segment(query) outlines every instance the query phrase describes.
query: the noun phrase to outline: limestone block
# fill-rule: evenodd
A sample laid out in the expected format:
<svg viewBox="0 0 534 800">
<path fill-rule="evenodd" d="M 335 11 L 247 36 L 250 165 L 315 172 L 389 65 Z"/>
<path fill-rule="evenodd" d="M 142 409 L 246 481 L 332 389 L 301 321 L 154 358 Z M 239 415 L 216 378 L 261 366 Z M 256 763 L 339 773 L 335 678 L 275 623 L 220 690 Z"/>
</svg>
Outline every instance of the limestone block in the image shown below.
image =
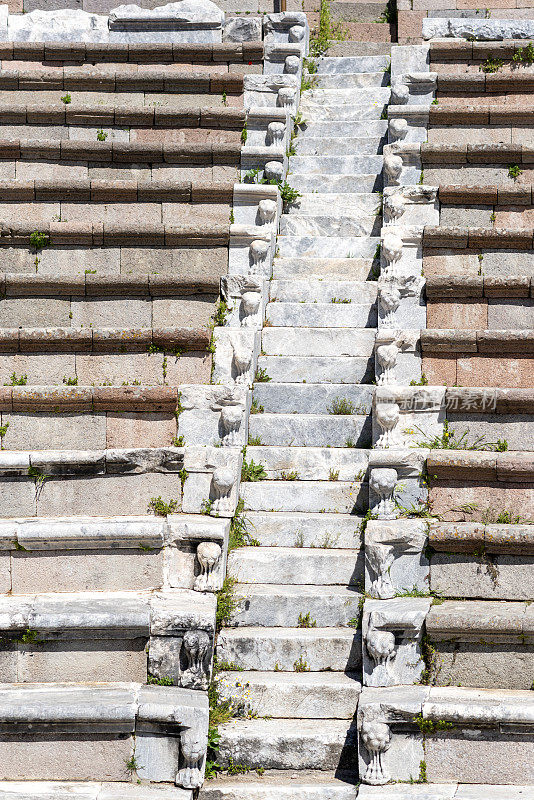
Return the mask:
<svg viewBox="0 0 534 800">
<path fill-rule="evenodd" d="M 427 40 L 435 38 L 454 37 L 460 39 L 469 39 L 481 41 L 499 41 L 509 39 L 531 39 L 534 35 L 534 20 L 526 19 L 501 20 L 497 19 L 468 19 L 464 18 L 436 19 L 428 18 L 423 20 L 422 31 L 423 39 Z"/>
<path fill-rule="evenodd" d="M 136 731 L 136 738 L 135 755 L 140 767 L 135 771 L 141 780 L 174 782 L 176 776 L 180 750 L 179 737 L 171 737 L 161 733 L 143 729 L 140 725 L 140 729 Z"/>
<path fill-rule="evenodd" d="M 392 80 L 396 79 L 410 72 L 424 72 L 429 70 L 429 54 L 430 46 L 426 44 L 420 45 L 401 45 L 392 49 L 391 60 L 391 72 Z"/>
<path fill-rule="evenodd" d="M 78 9 L 63 8 L 52 11 L 36 10 L 24 15 L 13 14 L 8 17 L 8 39 L 14 41 L 37 42 L 105 42 L 109 41 L 108 20 L 106 16 L 88 13 Z"/>
<path fill-rule="evenodd" d="M 148 548 L 159 549 L 163 544 L 165 529 L 164 520 L 147 516 L 131 517 L 100 517 L 96 520 L 92 517 L 84 517 L 79 515 L 74 519 L 66 518 L 20 521 L 15 530 L 8 524 L 8 535 L 12 535 L 26 550 L 66 550 L 77 549 L 124 548 L 129 549 L 137 546 L 141 543 Z M 0 528 L 4 528 L 5 522 Z"/>
<path fill-rule="evenodd" d="M 364 684 L 370 686 L 392 686 L 396 684 L 409 684 L 418 683 L 425 665 L 421 657 L 421 641 L 424 621 L 430 609 L 431 600 L 422 598 L 400 598 L 387 600 L 366 600 L 363 607 L 362 629 Z"/>
<path fill-rule="evenodd" d="M 272 107 L 284 108 L 293 116 L 297 111 L 299 96 L 299 86 L 296 75 L 292 74 L 275 75 L 271 74 L 263 75 L 250 75 L 244 75 L 244 104 L 246 109 L 256 106 L 265 108 Z"/>
<path fill-rule="evenodd" d="M 246 387 L 234 384 L 205 386 L 197 385 L 181 385 L 180 390 L 180 403 L 181 409 L 178 422 L 178 434 L 184 437 L 185 445 L 203 445 L 212 446 L 220 443 L 223 447 L 239 445 L 243 446 L 248 438 L 248 410 L 251 401 Z"/>
<path fill-rule="evenodd" d="M 424 551 L 427 539 L 426 526 L 424 520 L 410 519 L 389 521 L 371 520 L 367 523 L 365 534 L 365 587 L 372 597 L 383 599 L 392 598 L 397 594 L 415 588 L 420 591 L 429 591 L 429 563 Z"/>
<path fill-rule="evenodd" d="M 300 11 L 286 11 L 288 12 L 271 13 L 264 16 L 264 40 L 266 45 L 291 43 L 300 45 L 302 56 L 307 55 L 309 44 L 309 28 L 306 14 Z"/>
<path fill-rule="evenodd" d="M 384 224 L 412 226 L 439 225 L 439 203 L 437 197 L 437 187 L 422 185 L 395 187 L 385 187 L 384 192 Z"/>
<path fill-rule="evenodd" d="M 65 413 L 57 414 L 16 412 L 16 413 L 2 413 L 2 425 L 9 423 L 9 428 L 4 439 L 4 446 L 13 449 L 23 450 L 38 449 L 75 449 L 82 440 L 86 449 L 104 449 L 106 445 L 106 417 L 105 413 L 95 414 L 87 414 Z"/>
<path fill-rule="evenodd" d="M 288 109 L 281 107 L 271 107 L 253 106 L 248 110 L 247 119 L 247 135 L 242 154 L 249 148 L 270 148 L 274 152 L 280 151 L 285 154 L 291 134 L 291 122 Z M 261 187 L 266 190 L 273 187 L 268 185 L 260 184 L 236 184 L 244 190 L 252 188 L 258 191 Z M 234 210 L 236 224 L 242 222 Z M 246 220 L 246 224 L 256 224 L 263 224 L 254 220 L 250 223 Z M 264 165 L 265 160 L 260 163 L 253 165 L 258 167 Z M 257 150 L 258 155 L 262 152 Z"/>
<path fill-rule="evenodd" d="M 233 516 L 237 502 L 238 486 L 241 471 L 242 455 L 239 450 L 232 448 L 187 448 L 184 467 L 189 474 L 184 486 L 184 495 L 181 509 L 186 513 L 205 513 L 206 509 L 205 503 L 209 503 L 210 513 L 216 516 L 229 517 Z"/>
<path fill-rule="evenodd" d="M 497 555 L 489 554 L 479 556 L 462 554 L 437 552 L 432 556 L 430 572 L 430 586 L 432 590 L 449 597 L 456 596 L 471 598 L 509 600 L 531 600 L 534 596 L 534 581 L 532 570 L 534 566 L 534 558 L 530 556 Z"/>
<path fill-rule="evenodd" d="M 265 42 L 264 47 L 264 74 L 292 74 L 301 75 L 303 63 L 301 46 L 299 42 L 277 42 L 273 43 Z"/>
<path fill-rule="evenodd" d="M 242 328 L 238 329 L 216 328 L 213 335 L 215 346 L 213 373 L 212 380 L 216 383 L 251 385 L 253 381 L 257 360 L 260 350 L 260 332 L 253 329 Z"/>
<path fill-rule="evenodd" d="M 373 439 L 377 448 L 383 448 L 418 446 L 442 435 L 445 417 L 445 387 L 414 387 L 390 385 L 377 387 L 373 401 Z"/>
<path fill-rule="evenodd" d="M 278 189 L 275 185 L 253 184 L 234 184 L 233 209 L 235 224 L 248 227 L 258 227 L 269 226 L 276 230 L 281 211 L 281 201 Z"/>
<path fill-rule="evenodd" d="M 378 386 L 393 386 L 397 384 L 409 385 L 411 380 L 419 381 L 421 377 L 420 330 L 405 330 L 400 331 L 393 328 L 381 327 L 377 334 L 375 344 L 375 366 Z"/>
</svg>

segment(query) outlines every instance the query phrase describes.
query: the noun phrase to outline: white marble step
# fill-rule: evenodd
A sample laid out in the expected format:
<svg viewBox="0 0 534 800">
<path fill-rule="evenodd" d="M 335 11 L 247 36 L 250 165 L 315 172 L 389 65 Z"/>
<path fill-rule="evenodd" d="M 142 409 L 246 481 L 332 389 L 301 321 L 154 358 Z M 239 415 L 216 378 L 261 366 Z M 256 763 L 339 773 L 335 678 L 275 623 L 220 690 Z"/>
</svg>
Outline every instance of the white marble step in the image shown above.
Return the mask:
<svg viewBox="0 0 534 800">
<path fill-rule="evenodd" d="M 318 586 L 267 584 L 238 584 L 235 588 L 237 607 L 232 615 L 231 626 L 239 627 L 243 626 L 298 627 L 304 620 L 321 627 L 345 627 L 359 618 L 360 595 L 352 588 L 340 585 Z M 262 550 L 277 550 L 280 548 L 256 548 Z M 338 550 L 341 554 L 348 551 Z M 308 553 L 316 551 L 308 549 Z"/>
<path fill-rule="evenodd" d="M 144 784 L 140 785 L 126 781 L 108 782 L 37 781 L 0 781 L 0 800 L 192 800 L 193 790 L 180 788 L 169 784 Z M 342 800 L 346 799 L 341 795 Z"/>
<path fill-rule="evenodd" d="M 272 511 L 349 514 L 360 513 L 366 502 L 368 490 L 366 483 L 333 481 L 273 481 L 265 481 L 241 483 L 241 496 L 246 510 L 259 511 Z"/>
<path fill-rule="evenodd" d="M 317 61 L 317 73 L 331 75 L 364 72 L 375 72 L 386 69 L 390 63 L 390 59 L 389 55 L 379 55 L 377 56 L 361 56 L 339 57 L 320 57 Z"/>
<path fill-rule="evenodd" d="M 376 192 L 381 191 L 383 182 L 381 173 L 374 172 L 370 174 L 339 174 L 325 173 L 317 174 L 301 173 L 288 175 L 287 182 L 294 188 L 301 192 L 335 193 L 364 192 Z"/>
<path fill-rule="evenodd" d="M 224 776 L 205 783 L 199 794 L 199 800 L 356 800 L 358 790 L 354 782 L 350 783 L 333 777 L 333 773 L 301 770 L 297 773 L 287 770 L 275 771 L 267 770 L 259 776 L 252 772 L 239 776 Z"/>
<path fill-rule="evenodd" d="M 330 303 L 334 300 L 349 300 L 353 303 L 366 303 L 370 305 L 376 302 L 378 291 L 378 282 L 370 281 L 323 279 L 311 279 L 297 280 L 273 279 L 270 283 L 270 302 L 285 302 Z"/>
<path fill-rule="evenodd" d="M 373 329 L 319 328 L 306 327 L 296 330 L 290 327 L 282 328 L 274 328 L 265 327 L 262 332 L 262 350 L 265 355 L 279 355 L 315 357 L 319 355 L 340 357 L 347 356 L 370 357 L 373 352 L 376 333 Z"/>
<path fill-rule="evenodd" d="M 266 321 L 273 326 L 309 327 L 364 328 L 368 327 L 377 328 L 377 310 L 376 305 L 349 303 L 338 304 L 334 303 L 293 303 L 277 302 L 268 304 L 266 310 Z"/>
<path fill-rule="evenodd" d="M 365 281 L 379 272 L 379 262 L 368 258 L 327 258 L 305 257 L 284 257 L 273 259 L 273 278 L 279 280 L 307 279 L 311 281 L 332 280 L 341 282 L 356 281 Z M 371 281 L 375 286 L 377 281 Z"/>
<path fill-rule="evenodd" d="M 337 105 L 346 106 L 370 105 L 372 108 L 374 104 L 383 106 L 389 101 L 391 90 L 389 86 L 378 86 L 366 88 L 354 88 L 350 86 L 335 87 L 331 88 L 323 88 L 319 87 L 304 91 L 301 95 L 300 107 L 304 116 L 306 116 L 306 110 L 309 105 L 314 104 L 330 107 Z"/>
<path fill-rule="evenodd" d="M 299 127 L 297 141 L 307 138 L 342 139 L 349 139 L 354 137 L 367 139 L 378 143 L 387 133 L 388 129 L 388 121 L 384 119 L 364 119 L 360 121 L 353 119 L 346 121 L 342 119 L 331 121 L 325 121 L 306 119 Z"/>
<path fill-rule="evenodd" d="M 294 215 L 329 216 L 338 215 L 342 216 L 349 215 L 353 217 L 357 215 L 361 216 L 375 215 L 381 211 L 382 199 L 378 193 L 358 193 L 342 193 L 333 196 L 331 192 L 327 196 L 317 193 L 303 193 L 291 206 L 289 210 L 282 215 L 281 219 L 290 218 Z"/>
<path fill-rule="evenodd" d="M 360 554 L 360 550 L 310 548 L 252 547 L 238 548 L 230 553 L 228 559 L 228 572 L 242 584 L 260 584 L 314 586 L 334 585 L 339 586 L 355 585 L 362 577 L 363 572 Z M 286 627 L 296 627 L 299 615 L 295 613 L 291 621 L 286 622 Z M 267 605 L 264 612 L 264 621 L 269 619 L 269 610 Z M 267 620 L 260 625 L 271 625 Z"/>
<path fill-rule="evenodd" d="M 357 731 L 347 720 L 305 720 L 253 719 L 249 720 L 235 720 L 219 727 L 221 737 L 218 761 L 222 766 L 229 763 L 230 758 L 236 763 L 246 765 L 254 769 L 282 769 L 295 775 L 303 769 L 321 769 L 331 778 L 340 764 L 340 759 L 343 753 L 342 765 L 354 772 L 357 761 Z M 276 791 L 268 800 L 275 800 L 278 796 Z M 306 800 L 312 798 L 301 794 Z"/>
<path fill-rule="evenodd" d="M 265 671 L 298 672 L 299 663 L 305 668 L 301 671 L 320 672 L 325 670 L 340 672 L 357 669 L 361 663 L 361 633 L 349 627 L 305 628 L 285 628 L 242 627 L 238 628 L 223 628 L 219 634 L 217 646 L 217 657 L 219 662 L 231 663 L 246 670 Z M 270 764 L 274 769 L 276 764 Z"/>
<path fill-rule="evenodd" d="M 351 155 L 332 156 L 298 155 L 290 158 L 289 167 L 290 174 L 294 175 L 303 174 L 324 174 L 335 175 L 344 174 L 363 175 L 382 172 L 383 156 L 379 155 Z"/>
<path fill-rule="evenodd" d="M 338 548 L 353 549 L 360 546 L 361 535 L 360 530 L 361 520 L 358 516 L 323 513 L 292 513 L 247 511 L 247 518 L 250 534 L 259 541 L 261 546 L 269 547 Z"/>
<path fill-rule="evenodd" d="M 310 136 L 302 138 L 300 136 L 294 141 L 296 154 L 300 156 L 305 155 L 348 155 L 356 153 L 363 155 L 374 155 L 382 152 L 383 145 L 387 143 L 385 133 L 381 138 L 357 137 L 353 136 L 341 137 L 334 137 Z"/>
<path fill-rule="evenodd" d="M 342 215 L 329 215 L 323 207 L 321 214 L 314 216 L 310 214 L 302 215 L 295 213 L 283 215 L 280 221 L 280 234 L 286 236 L 293 236 L 352 237 L 375 236 L 380 234 L 382 223 L 382 218 L 380 214 L 373 213 L 369 214 L 362 214 L 355 211 L 352 215 L 349 211 Z"/>
<path fill-rule="evenodd" d="M 253 391 L 253 396 L 258 406 L 268 413 L 328 414 L 340 409 L 340 404 L 344 401 L 352 405 L 352 411 L 367 414 L 371 414 L 371 406 L 374 390 L 373 386 L 343 384 L 326 384 L 276 383 L 270 381 L 255 383 Z"/>
<path fill-rule="evenodd" d="M 346 103 L 338 102 L 332 99 L 331 104 L 327 104 L 322 100 L 309 98 L 302 101 L 299 109 L 307 123 L 331 121 L 340 122 L 372 120 L 377 121 L 382 119 L 387 105 L 387 100 L 375 101 L 370 99 L 364 103 L 354 104 L 348 99 Z"/>
<path fill-rule="evenodd" d="M 390 75 L 382 69 L 379 71 L 357 72 L 351 72 L 331 74 L 317 72 L 310 75 L 306 73 L 306 77 L 313 79 L 314 83 L 314 87 L 326 89 L 357 88 L 380 87 L 388 86 L 390 82 Z"/>
<path fill-rule="evenodd" d="M 347 237 L 339 238 L 324 236 L 279 236 L 277 240 L 278 256 L 282 258 L 296 257 L 301 258 L 309 257 L 314 258 L 374 258 L 379 241 L 379 237 Z M 310 176 L 314 180 L 321 176 Z"/>
<path fill-rule="evenodd" d="M 371 447 L 372 429 L 370 416 L 358 415 L 324 415 L 285 413 L 272 414 L 264 413 L 251 416 L 249 423 L 249 441 L 259 440 L 263 446 L 309 447 L 347 447 L 351 441 L 357 448 Z"/>
<path fill-rule="evenodd" d="M 269 479 L 278 480 L 283 480 L 288 473 L 297 472 L 299 480 L 335 480 L 329 476 L 332 470 L 338 473 L 336 480 L 361 480 L 368 466 L 369 451 L 365 449 L 324 447 L 288 447 L 254 446 L 248 445 L 246 451 L 246 461 L 252 461 L 262 464 Z"/>
<path fill-rule="evenodd" d="M 442 784 L 433 783 L 418 785 L 407 785 L 402 783 L 383 786 L 373 786 L 361 784 L 358 791 L 358 800 L 534 800 L 534 787 L 522 785 L 491 785 L 480 783 L 465 784 L 447 783 Z"/>
<path fill-rule="evenodd" d="M 356 708 L 362 685 L 354 676 L 341 673 L 287 673 L 271 672 L 237 671 L 222 673 L 219 682 L 219 694 L 225 698 L 238 698 L 246 703 L 254 715 L 260 717 L 310 719 L 352 719 Z"/>
<path fill-rule="evenodd" d="M 274 383 L 347 384 L 369 384 L 374 378 L 374 358 L 370 356 L 353 357 L 349 356 L 326 356 L 304 357 L 296 356 L 260 356 L 258 360 L 258 368 L 264 370 Z"/>
</svg>

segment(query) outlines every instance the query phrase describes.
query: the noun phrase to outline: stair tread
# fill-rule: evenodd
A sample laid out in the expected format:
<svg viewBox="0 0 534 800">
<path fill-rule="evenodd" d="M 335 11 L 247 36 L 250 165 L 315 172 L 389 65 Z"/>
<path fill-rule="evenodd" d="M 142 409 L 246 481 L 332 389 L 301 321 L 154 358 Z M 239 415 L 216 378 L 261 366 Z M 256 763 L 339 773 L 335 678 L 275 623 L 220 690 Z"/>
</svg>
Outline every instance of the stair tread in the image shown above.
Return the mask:
<svg viewBox="0 0 534 800">
<path fill-rule="evenodd" d="M 129 782 L 64 781 L 5 781 L 0 781 L 0 800 L 47 800 L 191 800 L 193 795 L 192 790 L 164 784 L 145 784 L 139 785 Z"/>
</svg>

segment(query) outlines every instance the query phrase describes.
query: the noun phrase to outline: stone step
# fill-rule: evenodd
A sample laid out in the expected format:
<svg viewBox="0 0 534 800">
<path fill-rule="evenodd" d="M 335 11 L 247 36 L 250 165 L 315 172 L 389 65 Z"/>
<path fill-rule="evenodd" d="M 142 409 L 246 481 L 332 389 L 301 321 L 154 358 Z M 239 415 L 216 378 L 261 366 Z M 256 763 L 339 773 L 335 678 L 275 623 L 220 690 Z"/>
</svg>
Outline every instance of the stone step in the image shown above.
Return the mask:
<svg viewBox="0 0 534 800">
<path fill-rule="evenodd" d="M 316 193 L 303 193 L 291 206 L 288 212 L 282 215 L 281 220 L 289 219 L 295 214 L 301 216 L 305 215 L 318 216 L 333 216 L 337 211 L 352 216 L 371 216 L 381 212 L 382 203 L 380 195 L 376 193 L 344 193 L 333 197 L 331 193 L 326 196 Z"/>
<path fill-rule="evenodd" d="M 254 384 L 253 396 L 258 406 L 268 413 L 324 414 L 344 410 L 367 415 L 371 413 L 371 406 L 374 388 L 369 386 L 342 384 L 298 384 L 276 383 L 269 381 Z M 343 400 L 348 404 L 349 408 L 342 408 Z M 333 453 L 331 458 L 338 458 Z"/>
<path fill-rule="evenodd" d="M 217 645 L 217 661 L 233 664 L 246 670 L 284 672 L 317 672 L 330 671 L 335 672 L 356 671 L 361 663 L 361 634 L 350 628 L 283 628 L 242 627 L 238 628 L 225 628 L 219 633 Z"/>
<path fill-rule="evenodd" d="M 351 356 L 368 357 L 373 353 L 375 338 L 375 331 L 366 329 L 348 330 L 344 328 L 340 329 L 330 328 L 304 328 L 296 330 L 288 327 L 284 328 L 271 328 L 267 327 L 262 330 L 262 348 L 265 355 L 280 355 L 313 357 L 316 353 L 320 352 L 322 356 Z"/>
<path fill-rule="evenodd" d="M 311 586 L 268 584 L 239 584 L 234 588 L 237 604 L 229 623 L 230 627 L 252 626 L 257 627 L 301 627 L 300 619 L 308 617 L 311 625 L 322 627 L 355 627 L 355 620 L 359 619 L 361 597 L 354 588 L 333 585 L 322 586 L 319 591 L 316 584 Z M 262 548 L 276 550 L 280 548 Z M 363 576 L 363 564 L 361 570 Z M 344 553 L 348 551 L 339 550 Z"/>
<path fill-rule="evenodd" d="M 386 69 L 390 63 L 390 59 L 388 55 L 364 55 L 366 56 L 334 57 L 320 57 L 317 61 L 317 75 L 325 74 L 331 75 L 366 72 L 374 72 Z"/>
<path fill-rule="evenodd" d="M 168 635 L 181 635 L 191 625 L 191 604 L 195 609 L 195 626 L 212 637 L 215 617 L 215 599 L 212 594 L 182 590 L 168 590 L 157 594 L 136 592 L 90 592 L 29 595 L 0 595 L 0 628 L 6 657 L 2 663 L 1 678 L 3 683 L 28 683 L 114 681 L 119 674 L 122 679 L 147 682 L 147 648 L 152 648 L 153 637 L 164 629 Z M 165 675 L 179 683 L 178 665 L 172 661 L 172 640 L 167 638 L 168 646 L 163 648 L 171 675 Z"/>
<path fill-rule="evenodd" d="M 295 257 L 302 258 L 306 257 L 328 259 L 334 258 L 339 259 L 370 258 L 374 257 L 380 240 L 376 237 L 348 237 L 340 238 L 324 236 L 279 236 L 277 240 L 278 256 L 285 258 Z M 319 176 L 312 176 L 314 180 Z"/>
<path fill-rule="evenodd" d="M 280 800 L 355 800 L 358 790 L 355 785 L 332 777 L 329 772 L 319 772 L 299 769 L 298 774 L 285 770 L 267 770 L 257 777 L 252 773 L 240 776 L 223 776 L 205 783 L 200 791 L 199 800 L 272 800 L 276 797 Z M 519 800 L 514 796 L 510 795 L 510 800 Z M 14 800 L 23 800 L 17 796 Z M 47 797 L 43 800 L 54 800 Z"/>
<path fill-rule="evenodd" d="M 365 504 L 368 487 L 366 483 L 356 482 L 298 481 L 294 482 L 265 480 L 258 482 L 242 483 L 241 494 L 246 510 L 261 511 L 309 512 L 348 514 L 360 513 Z"/>
<path fill-rule="evenodd" d="M 332 98 L 329 106 L 321 99 L 311 99 L 303 100 L 299 108 L 305 120 L 310 123 L 341 122 L 345 123 L 355 121 L 378 121 L 382 119 L 389 97 L 374 102 L 370 97 L 367 102 L 356 104 L 351 102 L 349 93 L 344 104 Z"/>
<path fill-rule="evenodd" d="M 382 155 L 314 156 L 298 155 L 291 157 L 289 167 L 292 175 L 307 174 L 320 174 L 337 175 L 348 174 L 355 175 L 378 174 L 382 169 L 383 159 Z"/>
<path fill-rule="evenodd" d="M 132 778 L 126 765 L 135 756 L 138 766 L 134 773 L 139 781 L 155 781 L 179 785 L 187 779 L 183 771 L 177 771 L 176 758 L 162 763 L 161 749 L 152 749 L 154 732 L 165 744 L 165 752 L 176 752 L 175 738 L 180 735 L 180 727 L 191 726 L 201 741 L 206 741 L 208 725 L 208 702 L 206 693 L 176 687 L 144 686 L 139 683 L 98 683 L 81 684 L 2 684 L 0 690 L 4 735 L 3 779 L 11 781 L 103 781 L 124 782 Z M 27 758 L 20 759 L 21 751 L 28 754 Z M 151 734 L 146 736 L 147 727 Z"/>
<path fill-rule="evenodd" d="M 356 328 L 377 327 L 377 307 L 375 303 L 371 307 L 367 304 L 346 303 L 276 302 L 267 304 L 265 320 L 270 326 L 295 327 L 301 328 L 308 327 Z"/>
<path fill-rule="evenodd" d="M 265 446 L 310 447 L 316 446 L 323 447 L 359 447 L 363 448 L 371 446 L 372 428 L 370 416 L 356 414 L 348 415 L 330 415 L 312 414 L 300 415 L 295 413 L 277 414 L 262 413 L 251 417 L 249 423 L 249 441 L 259 441 Z"/>
<path fill-rule="evenodd" d="M 364 383 L 369 384 L 374 378 L 374 359 L 371 355 L 358 357 L 345 356 L 313 357 L 289 356 L 260 356 L 258 360 L 258 370 L 264 370 L 274 383 L 294 383 L 298 382 L 314 384 L 320 383 L 335 384 L 355 384 Z"/>
<path fill-rule="evenodd" d="M 253 460 L 256 464 L 261 463 L 269 479 L 287 480 L 287 475 L 298 474 L 298 480 L 328 480 L 333 471 L 338 473 L 336 480 L 362 480 L 368 465 L 369 454 L 367 450 L 359 450 L 355 448 L 315 447 L 291 447 L 247 446 L 245 461 Z"/>
<path fill-rule="evenodd" d="M 312 278 L 308 279 L 273 279 L 270 283 L 270 302 L 300 303 L 304 300 L 307 304 L 314 303 L 331 303 L 335 300 L 348 301 L 352 303 L 367 303 L 371 305 L 376 302 L 378 289 L 377 282 L 339 280 L 327 278 L 323 279 Z"/>
<path fill-rule="evenodd" d="M 254 716 L 282 719 L 352 719 L 356 708 L 361 686 L 355 676 L 341 673 L 289 673 L 241 671 L 223 673 L 219 681 L 219 692 L 222 697 L 243 702 Z"/>
<path fill-rule="evenodd" d="M 273 262 L 273 278 L 282 280 L 303 279 L 318 281 L 325 279 L 343 282 L 350 281 L 365 281 L 379 272 L 379 262 L 369 258 L 346 258 L 288 257 L 286 258 L 275 258 Z"/>
<path fill-rule="evenodd" d="M 325 213 L 316 216 L 309 214 L 303 215 L 296 213 L 282 216 L 280 222 L 280 234 L 286 236 L 294 236 L 303 237 L 307 236 L 340 237 L 376 236 L 380 233 L 382 222 L 381 216 L 375 213 L 364 215 L 353 214 L 349 211 L 336 217 Z M 173 211 L 175 215 L 179 213 L 179 206 L 174 206 Z M 221 212 L 218 220 L 223 221 L 226 215 Z M 227 208 L 223 209 L 227 212 Z"/>
<path fill-rule="evenodd" d="M 383 183 L 382 174 L 374 172 L 370 174 L 334 174 L 330 173 L 318 174 L 305 173 L 295 174 L 289 172 L 287 181 L 292 187 L 302 192 L 332 193 L 357 192 L 367 193 L 381 191 Z"/>
<path fill-rule="evenodd" d="M 246 721 L 239 720 L 228 723 L 218 728 L 221 738 L 218 759 L 223 767 L 232 759 L 234 763 L 245 764 L 251 768 L 292 770 L 319 769 L 323 770 L 331 777 L 338 768 L 342 767 L 353 770 L 357 751 L 357 737 L 355 728 L 351 727 L 349 722 L 340 720 L 322 720 L 319 724 L 314 720 L 264 720 L 259 719 Z"/>
<path fill-rule="evenodd" d="M 296 154 L 300 156 L 309 155 L 321 155 L 325 156 L 332 155 L 348 155 L 356 153 L 363 155 L 370 155 L 381 154 L 383 145 L 387 143 L 387 138 L 385 134 L 379 138 L 348 136 L 350 137 L 333 137 L 309 136 L 301 138 L 300 134 L 295 141 L 295 146 Z"/>
<path fill-rule="evenodd" d="M 360 550 L 268 547 L 257 547 L 253 546 L 238 549 L 231 552 L 228 559 L 228 567 L 230 574 L 242 584 L 280 584 L 321 586 L 326 585 L 355 585 L 362 575 L 362 564 L 356 564 L 360 556 Z M 294 622 L 289 623 L 288 627 L 296 626 L 297 616 Z"/>
<path fill-rule="evenodd" d="M 300 104 L 304 117 L 307 109 L 313 106 L 320 106 L 326 109 L 335 107 L 337 105 L 361 106 L 370 105 L 372 110 L 375 105 L 384 105 L 389 101 L 391 90 L 389 86 L 382 86 L 366 88 L 359 88 L 351 86 L 340 86 L 336 85 L 332 88 L 315 87 L 302 93 Z"/>
<path fill-rule="evenodd" d="M 348 139 L 355 137 L 378 142 L 388 133 L 388 121 L 380 119 L 366 119 L 362 121 L 353 120 L 345 121 L 341 120 L 323 121 L 307 119 L 299 127 L 296 142 L 309 138 L 336 139 Z"/>
<path fill-rule="evenodd" d="M 0 781 L 0 800 L 47 800 L 98 800 L 192 800 L 193 794 L 192 790 L 164 784 L 147 784 L 139 785 L 125 781 L 119 781 L 107 783 L 90 781 L 79 782 L 29 781 Z M 339 795 L 344 800 L 345 796 Z"/>
<path fill-rule="evenodd" d="M 329 89 L 354 88 L 383 87 L 389 84 L 390 75 L 383 70 L 378 71 L 343 73 L 339 72 L 334 74 L 323 73 L 319 71 L 308 76 L 314 81 L 314 87 Z"/>
<path fill-rule="evenodd" d="M 358 800 L 413 800 L 453 800 L 478 800 L 482 798 L 486 800 L 529 800 L 533 794 L 532 786 L 528 786 L 516 784 L 498 785 L 490 785 L 479 782 L 475 784 L 437 783 L 432 782 L 431 786 L 425 785 L 418 786 L 414 785 L 407 786 L 391 785 L 377 787 L 361 784 L 358 790 Z M 443 12 L 435 11 L 431 13 L 438 17 L 442 12 L 444 16 L 451 17 L 453 12 Z M 485 15 L 485 10 L 472 13 L 476 14 Z"/>
<path fill-rule="evenodd" d="M 360 546 L 360 518 L 356 516 L 324 513 L 308 513 L 260 512 L 248 510 L 246 517 L 250 535 L 259 542 L 260 546 L 272 547 L 337 548 L 353 549 Z"/>
</svg>

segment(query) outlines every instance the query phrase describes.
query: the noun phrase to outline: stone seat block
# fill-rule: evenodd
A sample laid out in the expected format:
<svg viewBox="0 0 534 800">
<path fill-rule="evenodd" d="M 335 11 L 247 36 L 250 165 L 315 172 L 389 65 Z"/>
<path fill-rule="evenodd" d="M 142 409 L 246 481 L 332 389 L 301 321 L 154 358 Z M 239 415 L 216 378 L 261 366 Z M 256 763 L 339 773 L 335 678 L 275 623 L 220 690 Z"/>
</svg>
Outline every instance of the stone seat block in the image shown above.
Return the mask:
<svg viewBox="0 0 534 800">
<path fill-rule="evenodd" d="M 363 575 L 360 550 L 324 549 L 315 552 L 315 548 L 253 547 L 245 547 L 230 554 L 228 567 L 232 575 L 242 584 L 252 584 L 261 583 L 268 584 L 329 585 L 355 585 Z"/>
<path fill-rule="evenodd" d="M 202 742 L 206 740 L 208 721 L 207 696 L 201 692 L 158 686 L 142 686 L 138 683 L 104 683 L 72 685 L 58 684 L 1 685 L 2 720 L 2 780 L 128 781 L 128 771 L 124 765 L 136 754 L 139 778 L 156 782 L 179 783 L 186 778 L 180 771 L 180 741 L 186 742 L 179 732 L 192 729 Z M 156 747 L 152 746 L 154 733 L 158 734 Z M 58 745 L 62 755 L 58 759 Z"/>
<path fill-rule="evenodd" d="M 234 664 L 246 670 L 265 672 L 299 672 L 299 663 L 304 667 L 303 671 L 322 672 L 326 670 L 335 672 L 356 671 L 361 663 L 361 637 L 359 632 L 349 628 L 272 628 L 240 627 L 224 629 L 219 635 L 217 645 L 217 658 L 221 661 Z"/>
</svg>

